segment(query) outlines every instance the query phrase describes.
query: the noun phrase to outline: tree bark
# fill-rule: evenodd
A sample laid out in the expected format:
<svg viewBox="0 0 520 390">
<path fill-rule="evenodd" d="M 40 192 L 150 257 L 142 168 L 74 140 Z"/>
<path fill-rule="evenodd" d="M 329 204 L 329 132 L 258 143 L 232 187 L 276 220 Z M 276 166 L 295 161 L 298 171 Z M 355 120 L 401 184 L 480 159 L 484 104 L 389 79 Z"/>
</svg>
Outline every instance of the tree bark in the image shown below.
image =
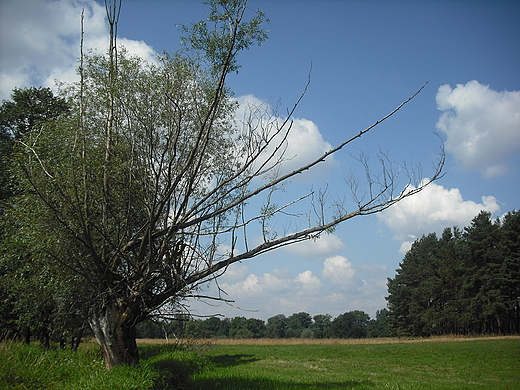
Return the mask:
<svg viewBox="0 0 520 390">
<path fill-rule="evenodd" d="M 91 308 L 89 319 L 89 323 L 101 348 L 107 370 L 120 365 L 137 365 L 139 362 L 139 356 L 136 341 L 136 310 L 129 306 L 121 302 L 105 302 Z"/>
</svg>

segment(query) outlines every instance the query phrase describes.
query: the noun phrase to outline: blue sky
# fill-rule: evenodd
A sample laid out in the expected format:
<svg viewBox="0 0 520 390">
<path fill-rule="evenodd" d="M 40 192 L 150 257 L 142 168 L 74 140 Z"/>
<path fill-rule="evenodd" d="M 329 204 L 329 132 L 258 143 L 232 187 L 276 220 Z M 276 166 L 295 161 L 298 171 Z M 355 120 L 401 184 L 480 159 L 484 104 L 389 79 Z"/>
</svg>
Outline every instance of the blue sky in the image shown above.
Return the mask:
<svg viewBox="0 0 520 390">
<path fill-rule="evenodd" d="M 294 116 L 297 130 L 290 142 L 295 164 L 336 145 L 384 116 L 427 82 L 425 89 L 398 113 L 317 171 L 290 185 L 283 197 L 296 197 L 307 189 L 328 186 L 331 200 L 350 195 L 344 174 L 359 168 L 352 157 L 362 151 L 375 159 L 381 149 L 396 163 L 421 164 L 422 178 L 431 176 L 440 145 L 439 135 L 445 143 L 447 158 L 444 177 L 424 191 L 381 214 L 350 220 L 322 239 L 285 248 L 231 267 L 219 282 L 236 306 L 192 303 L 192 310 L 203 315 L 219 313 L 229 317 L 242 316 L 266 319 L 278 313 L 289 315 L 298 311 L 336 316 L 350 310 L 364 310 L 372 316 L 385 306 L 386 277 L 392 277 L 412 239 L 451 225 L 466 226 L 482 208 L 497 217 L 520 206 L 520 1 L 428 1 L 249 0 L 250 9 L 262 9 L 268 18 L 269 39 L 260 47 L 254 47 L 240 55 L 241 71 L 228 79 L 237 98 L 258 100 L 279 108 L 282 117 L 303 91 L 312 65 L 311 84 Z M 83 6 L 86 10 L 85 29 L 87 46 L 104 51 L 108 43 L 103 3 L 90 1 L 1 0 L 0 5 L 0 99 L 8 98 L 13 86 L 54 85 L 54 79 L 72 81 L 79 51 L 79 17 Z M 206 6 L 191 0 L 123 0 L 118 41 L 145 58 L 153 58 L 154 53 L 179 49 L 179 24 L 188 25 L 205 17 Z"/>
</svg>

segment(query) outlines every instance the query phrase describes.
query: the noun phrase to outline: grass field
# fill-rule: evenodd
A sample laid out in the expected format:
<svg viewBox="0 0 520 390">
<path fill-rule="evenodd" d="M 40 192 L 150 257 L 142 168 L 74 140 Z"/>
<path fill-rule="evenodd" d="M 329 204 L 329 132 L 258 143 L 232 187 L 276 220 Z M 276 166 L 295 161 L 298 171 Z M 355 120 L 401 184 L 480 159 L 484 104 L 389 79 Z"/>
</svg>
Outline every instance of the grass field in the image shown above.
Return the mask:
<svg viewBox="0 0 520 390">
<path fill-rule="evenodd" d="M 412 340 L 383 344 L 384 340 L 360 343 L 304 345 L 220 345 L 208 353 L 214 367 L 194 376 L 194 382 L 202 389 L 390 389 L 520 389 L 520 343 L 519 339 L 495 340 L 448 341 L 422 342 Z"/>
<path fill-rule="evenodd" d="M 229 390 L 340 389 L 520 389 L 520 337 L 471 339 L 454 337 L 442 339 L 410 340 L 388 339 L 340 340 L 206 340 L 180 347 L 173 344 L 160 344 L 142 340 L 139 346 L 142 359 L 140 367 L 119 367 L 109 372 L 105 371 L 96 344 L 85 342 L 78 354 L 60 350 L 42 351 L 35 345 L 27 346 L 15 343 L 0 344 L 0 389 L 138 390 L 155 389 Z"/>
</svg>

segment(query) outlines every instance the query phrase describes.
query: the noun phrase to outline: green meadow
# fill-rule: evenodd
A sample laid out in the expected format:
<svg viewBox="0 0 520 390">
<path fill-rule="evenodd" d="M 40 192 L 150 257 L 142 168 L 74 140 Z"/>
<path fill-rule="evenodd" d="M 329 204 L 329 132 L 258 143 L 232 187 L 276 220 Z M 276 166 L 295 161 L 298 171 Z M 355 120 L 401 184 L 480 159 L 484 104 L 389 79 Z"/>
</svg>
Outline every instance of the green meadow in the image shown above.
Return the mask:
<svg viewBox="0 0 520 390">
<path fill-rule="evenodd" d="M 0 349 L 0 389 L 40 389 L 101 390 L 190 389 L 204 390 L 331 389 L 520 389 L 520 338 L 501 338 L 497 339 L 457 339 L 446 341 L 370 343 L 324 343 L 288 344 L 272 342 L 237 344 L 193 344 L 184 346 L 168 344 L 140 344 L 141 365 L 137 367 L 118 367 L 110 372 L 106 371 L 95 343 L 85 343 L 78 353 L 57 349 L 42 352 L 37 345 L 28 346 L 16 343 L 3 343 Z"/>
<path fill-rule="evenodd" d="M 520 389 L 520 342 L 516 340 L 497 340 L 493 341 L 440 342 L 346 345 L 276 345 L 220 346 L 207 354 L 212 363 L 212 367 L 194 376 L 194 382 L 202 389 L 390 389 L 486 389 Z"/>
</svg>

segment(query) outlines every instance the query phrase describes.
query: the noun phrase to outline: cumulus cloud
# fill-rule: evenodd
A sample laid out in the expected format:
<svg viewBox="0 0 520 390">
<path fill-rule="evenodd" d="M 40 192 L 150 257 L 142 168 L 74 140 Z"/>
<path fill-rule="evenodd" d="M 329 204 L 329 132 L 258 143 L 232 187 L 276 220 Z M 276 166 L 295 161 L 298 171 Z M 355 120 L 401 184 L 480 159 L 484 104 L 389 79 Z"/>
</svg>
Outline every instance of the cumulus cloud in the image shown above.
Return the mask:
<svg viewBox="0 0 520 390">
<path fill-rule="evenodd" d="M 258 296 L 262 294 L 264 290 L 264 286 L 260 282 L 260 278 L 253 274 L 249 274 L 246 279 L 235 284 L 229 284 L 225 283 L 221 284 L 222 289 L 231 296 L 239 296 L 249 298 Z"/>
<path fill-rule="evenodd" d="M 260 277 L 254 274 L 249 274 L 245 279 L 233 284 L 225 283 L 221 284 L 222 289 L 227 292 L 230 297 L 253 298 L 260 298 L 264 299 L 268 296 L 272 295 L 276 295 L 280 296 L 285 294 L 294 295 L 300 295 L 303 293 L 315 293 L 321 286 L 321 281 L 308 270 L 299 274 L 294 278 L 288 278 L 278 275 L 276 271 L 269 273 L 265 273 Z"/>
<path fill-rule="evenodd" d="M 232 265 L 224 276 L 220 280 L 219 287 L 227 293 L 227 298 L 235 301 L 234 305 L 221 305 L 217 307 L 196 302 L 190 304 L 192 310 L 202 315 L 213 315 L 217 312 L 231 318 L 237 316 L 254 316 L 253 312 L 258 310 L 264 320 L 276 314 L 288 315 L 302 311 L 312 314 L 329 314 L 336 316 L 351 310 L 363 310 L 374 316 L 376 311 L 386 307 L 386 267 L 378 264 L 354 266 L 347 258 L 340 256 L 332 256 L 323 261 L 321 273 L 315 266 L 316 273 L 308 269 L 302 272 L 293 270 L 298 266 L 286 267 L 261 274 L 251 273 L 248 267 L 242 264 Z M 211 284 L 207 295 L 218 295 L 216 284 Z"/>
<path fill-rule="evenodd" d="M 341 251 L 346 247 L 338 236 L 333 234 L 322 234 L 318 239 L 299 242 L 286 247 L 285 250 L 295 254 L 302 258 L 313 259 L 321 259 Z"/>
<path fill-rule="evenodd" d="M 308 270 L 299 274 L 294 280 L 296 282 L 301 284 L 301 290 L 300 290 L 303 295 L 310 295 L 318 293 L 321 288 L 321 282 L 319 278 L 313 275 L 312 271 Z"/>
<path fill-rule="evenodd" d="M 239 281 L 244 279 L 250 274 L 249 268 L 245 265 L 238 263 L 234 263 L 229 266 L 226 271 L 221 277 L 220 280 L 224 281 L 229 282 Z"/>
<path fill-rule="evenodd" d="M 340 255 L 328 258 L 324 261 L 324 266 L 322 272 L 322 277 L 329 279 L 332 283 L 338 287 L 343 290 L 347 290 L 356 287 L 357 280 L 355 278 L 356 272 L 353 267 L 352 263 L 346 258 Z"/>
<path fill-rule="evenodd" d="M 274 154 L 274 158 L 270 159 L 267 166 L 279 160 L 283 160 L 278 173 L 282 174 L 290 172 L 317 159 L 333 147 L 324 140 L 316 124 L 308 119 L 298 118 L 292 118 L 285 126 L 283 131 L 275 135 L 276 130 L 280 128 L 286 119 L 279 116 L 273 110 L 269 103 L 252 95 L 245 95 L 238 98 L 239 107 L 235 114 L 237 123 L 245 129 L 249 127 L 255 128 L 258 135 L 262 134 L 264 139 L 274 136 L 268 147 L 256 162 L 258 167 Z M 305 180 L 312 176 L 321 175 L 334 165 L 335 161 L 333 156 L 329 156 L 325 161 L 317 165 L 311 171 L 306 171 L 294 178 L 296 180 Z"/>
<path fill-rule="evenodd" d="M 440 86 L 436 98 L 438 110 L 444 111 L 437 122 L 437 128 L 447 135 L 446 150 L 454 155 L 466 170 L 483 172 L 484 177 L 499 176 L 505 174 L 511 167 L 507 165 L 507 158 L 520 153 L 520 91 L 508 91 L 498 92 L 474 80 L 464 84 L 458 84 L 454 89 L 448 84 Z"/>
<path fill-rule="evenodd" d="M 425 189 L 411 197 L 406 198 L 378 215 L 378 218 L 393 230 L 398 240 L 405 241 L 401 248 L 401 252 L 406 252 L 411 245 L 410 239 L 414 239 L 428 233 L 433 232 L 441 233 L 445 227 L 453 226 L 466 227 L 476 215 L 482 210 L 494 213 L 498 211 L 500 207 L 495 197 L 491 196 L 482 196 L 482 203 L 477 203 L 471 200 L 464 200 L 459 188 L 448 189 L 435 183 L 431 183 Z M 423 183 L 428 180 L 424 178 Z M 410 189 L 415 188 L 410 185 Z"/>
<path fill-rule="evenodd" d="M 89 49 L 99 52 L 105 52 L 108 47 L 108 27 L 105 19 L 105 8 L 93 0 L 2 0 L 0 7 L 0 99 L 9 99 L 12 89 L 27 87 L 32 85 L 54 87 L 55 80 L 70 82 L 78 79 L 75 70 L 80 55 L 81 13 L 84 8 L 84 53 Z M 155 53 L 152 48 L 141 41 L 132 41 L 122 37 L 118 42 L 126 47 L 130 53 L 138 55 L 147 60 L 155 60 Z"/>
</svg>

